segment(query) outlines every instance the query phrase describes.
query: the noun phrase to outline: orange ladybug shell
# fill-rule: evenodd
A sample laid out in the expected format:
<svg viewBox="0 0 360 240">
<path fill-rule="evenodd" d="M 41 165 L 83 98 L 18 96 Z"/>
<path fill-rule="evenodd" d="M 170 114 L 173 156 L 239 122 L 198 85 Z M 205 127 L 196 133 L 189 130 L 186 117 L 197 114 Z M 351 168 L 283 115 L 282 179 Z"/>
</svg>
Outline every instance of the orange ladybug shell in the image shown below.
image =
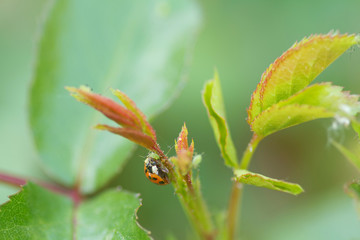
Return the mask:
<svg viewBox="0 0 360 240">
<path fill-rule="evenodd" d="M 155 158 L 147 157 L 144 163 L 144 171 L 147 178 L 152 182 L 159 185 L 164 185 L 169 184 L 169 180 L 167 174 L 167 169 L 166 169 L 162 167 L 160 162 L 154 159 Z"/>
</svg>

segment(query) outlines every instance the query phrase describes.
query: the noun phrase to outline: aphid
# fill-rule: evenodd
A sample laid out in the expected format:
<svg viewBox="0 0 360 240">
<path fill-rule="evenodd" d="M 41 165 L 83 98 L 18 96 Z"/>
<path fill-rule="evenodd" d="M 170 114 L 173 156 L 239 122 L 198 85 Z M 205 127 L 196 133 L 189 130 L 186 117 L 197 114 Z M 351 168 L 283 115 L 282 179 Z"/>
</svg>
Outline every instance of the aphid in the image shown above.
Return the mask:
<svg viewBox="0 0 360 240">
<path fill-rule="evenodd" d="M 157 154 L 152 153 L 145 159 L 144 164 L 144 171 L 147 178 L 152 182 L 159 185 L 165 185 L 170 183 L 167 173 L 168 173 L 168 169 L 162 166 L 160 159 Z"/>
</svg>

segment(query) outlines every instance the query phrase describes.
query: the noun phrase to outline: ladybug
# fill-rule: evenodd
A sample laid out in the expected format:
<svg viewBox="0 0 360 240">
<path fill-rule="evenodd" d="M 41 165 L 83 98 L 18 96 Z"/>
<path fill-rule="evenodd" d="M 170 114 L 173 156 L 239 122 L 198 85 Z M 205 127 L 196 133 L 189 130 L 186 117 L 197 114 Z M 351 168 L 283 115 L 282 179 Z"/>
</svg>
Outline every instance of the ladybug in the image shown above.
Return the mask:
<svg viewBox="0 0 360 240">
<path fill-rule="evenodd" d="M 168 169 L 162 166 L 160 159 L 156 154 L 151 154 L 145 159 L 144 164 L 144 171 L 147 178 L 152 182 L 159 185 L 165 185 L 170 183 L 167 173 L 168 173 Z"/>
</svg>

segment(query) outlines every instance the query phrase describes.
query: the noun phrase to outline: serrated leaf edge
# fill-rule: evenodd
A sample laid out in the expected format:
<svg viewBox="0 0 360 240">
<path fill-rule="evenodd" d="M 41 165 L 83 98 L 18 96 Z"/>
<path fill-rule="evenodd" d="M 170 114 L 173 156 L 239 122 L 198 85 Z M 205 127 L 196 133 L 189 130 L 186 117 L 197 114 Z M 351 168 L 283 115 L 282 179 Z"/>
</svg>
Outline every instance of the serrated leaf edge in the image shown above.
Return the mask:
<svg viewBox="0 0 360 240">
<path fill-rule="evenodd" d="M 262 108 L 263 97 L 267 84 L 273 73 L 279 65 L 292 55 L 298 51 L 303 47 L 319 39 L 332 38 L 338 38 L 349 37 L 354 36 L 354 41 L 360 43 L 360 35 L 350 34 L 344 33 L 346 34 L 339 34 L 336 32 L 330 32 L 324 35 L 320 34 L 315 34 L 308 37 L 304 37 L 300 42 L 296 42 L 286 51 L 271 64 L 263 73 L 260 82 L 257 86 L 251 97 L 250 105 L 247 110 L 248 116 L 247 120 L 250 125 L 255 116 L 252 116 L 251 110 L 253 107 L 255 97 L 258 93 L 259 101 L 261 105 L 260 107 L 261 109 L 259 114 L 264 111 Z"/>
</svg>

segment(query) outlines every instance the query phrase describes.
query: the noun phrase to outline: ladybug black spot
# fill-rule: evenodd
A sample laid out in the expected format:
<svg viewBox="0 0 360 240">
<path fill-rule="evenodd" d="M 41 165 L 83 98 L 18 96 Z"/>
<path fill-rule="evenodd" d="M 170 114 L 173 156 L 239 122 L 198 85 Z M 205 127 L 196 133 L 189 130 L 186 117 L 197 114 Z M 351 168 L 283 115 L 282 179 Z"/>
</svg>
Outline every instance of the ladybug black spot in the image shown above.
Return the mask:
<svg viewBox="0 0 360 240">
<path fill-rule="evenodd" d="M 156 177 L 151 178 L 154 180 L 158 180 L 158 178 Z"/>
<path fill-rule="evenodd" d="M 164 181 L 160 181 L 159 184 L 164 184 L 165 182 Z"/>
<path fill-rule="evenodd" d="M 151 176 L 149 174 L 148 178 L 151 180 Z"/>
</svg>

